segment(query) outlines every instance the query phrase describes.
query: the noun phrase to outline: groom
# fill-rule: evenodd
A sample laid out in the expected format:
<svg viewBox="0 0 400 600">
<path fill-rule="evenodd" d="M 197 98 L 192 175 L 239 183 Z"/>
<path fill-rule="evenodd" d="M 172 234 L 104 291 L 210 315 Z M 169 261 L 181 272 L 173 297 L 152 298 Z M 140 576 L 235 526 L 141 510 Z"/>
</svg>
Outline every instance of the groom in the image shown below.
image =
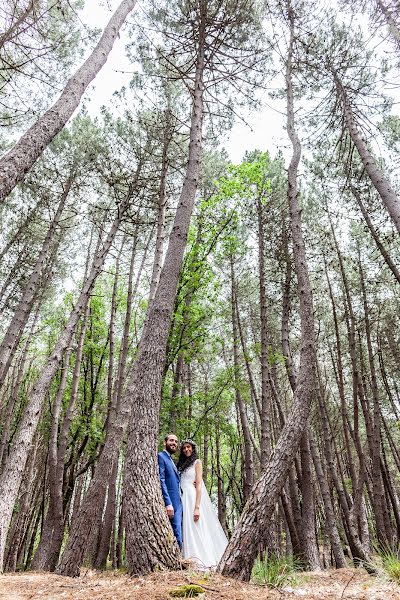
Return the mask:
<svg viewBox="0 0 400 600">
<path fill-rule="evenodd" d="M 167 514 L 169 518 L 177 541 L 180 548 L 182 548 L 182 508 L 180 482 L 180 475 L 172 458 L 172 454 L 176 452 L 178 444 L 178 438 L 173 434 L 168 434 L 164 440 L 164 450 L 158 454 L 158 460 L 161 488 Z"/>
</svg>

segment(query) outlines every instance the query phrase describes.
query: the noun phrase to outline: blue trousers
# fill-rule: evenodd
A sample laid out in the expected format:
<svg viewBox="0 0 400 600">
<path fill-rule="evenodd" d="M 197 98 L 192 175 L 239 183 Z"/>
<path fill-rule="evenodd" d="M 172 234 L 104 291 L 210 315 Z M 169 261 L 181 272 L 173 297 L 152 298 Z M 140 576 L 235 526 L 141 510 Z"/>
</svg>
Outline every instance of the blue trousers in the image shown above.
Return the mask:
<svg viewBox="0 0 400 600">
<path fill-rule="evenodd" d="M 183 511 L 182 504 L 180 501 L 179 505 L 173 507 L 174 509 L 174 515 L 172 519 L 170 519 L 171 525 L 178 544 L 181 549 L 182 547 L 182 519 Z"/>
</svg>

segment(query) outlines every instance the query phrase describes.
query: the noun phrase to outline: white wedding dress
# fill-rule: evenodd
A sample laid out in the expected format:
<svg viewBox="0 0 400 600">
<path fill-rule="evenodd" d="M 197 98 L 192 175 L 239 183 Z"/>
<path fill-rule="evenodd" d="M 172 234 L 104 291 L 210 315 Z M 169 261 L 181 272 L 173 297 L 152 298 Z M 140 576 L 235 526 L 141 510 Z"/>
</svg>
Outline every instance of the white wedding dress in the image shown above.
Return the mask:
<svg viewBox="0 0 400 600">
<path fill-rule="evenodd" d="M 196 497 L 196 489 L 193 483 L 195 480 L 195 466 L 196 462 L 184 471 L 181 476 L 181 481 L 183 512 L 183 546 L 182 550 L 184 558 L 192 560 L 198 568 L 204 569 L 215 567 L 218 563 L 227 545 L 228 541 L 220 523 L 203 481 L 201 485 L 200 518 L 196 523 L 194 520 L 193 515 Z"/>
</svg>

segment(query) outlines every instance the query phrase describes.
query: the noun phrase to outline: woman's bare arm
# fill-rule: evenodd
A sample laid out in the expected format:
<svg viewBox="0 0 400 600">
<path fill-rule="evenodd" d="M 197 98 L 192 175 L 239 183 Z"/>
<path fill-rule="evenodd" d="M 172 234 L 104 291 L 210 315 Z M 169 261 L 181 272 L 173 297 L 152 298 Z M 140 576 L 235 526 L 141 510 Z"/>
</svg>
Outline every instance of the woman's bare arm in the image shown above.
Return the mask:
<svg viewBox="0 0 400 600">
<path fill-rule="evenodd" d="M 200 515 L 201 492 L 202 484 L 202 464 L 200 460 L 197 460 L 195 467 L 195 475 L 196 493 L 196 497 L 194 510 L 193 517 L 195 522 L 199 521 Z"/>
</svg>

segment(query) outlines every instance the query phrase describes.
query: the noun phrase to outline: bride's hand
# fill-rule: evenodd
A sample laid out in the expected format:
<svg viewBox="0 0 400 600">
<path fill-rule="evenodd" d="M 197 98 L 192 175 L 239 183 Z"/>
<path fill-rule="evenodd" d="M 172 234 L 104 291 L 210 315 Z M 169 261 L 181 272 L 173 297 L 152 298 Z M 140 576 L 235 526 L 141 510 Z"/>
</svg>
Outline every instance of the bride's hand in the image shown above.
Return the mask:
<svg viewBox="0 0 400 600">
<path fill-rule="evenodd" d="M 199 508 L 195 507 L 193 515 L 194 521 L 197 522 L 199 520 L 200 516 L 200 512 Z"/>
</svg>

